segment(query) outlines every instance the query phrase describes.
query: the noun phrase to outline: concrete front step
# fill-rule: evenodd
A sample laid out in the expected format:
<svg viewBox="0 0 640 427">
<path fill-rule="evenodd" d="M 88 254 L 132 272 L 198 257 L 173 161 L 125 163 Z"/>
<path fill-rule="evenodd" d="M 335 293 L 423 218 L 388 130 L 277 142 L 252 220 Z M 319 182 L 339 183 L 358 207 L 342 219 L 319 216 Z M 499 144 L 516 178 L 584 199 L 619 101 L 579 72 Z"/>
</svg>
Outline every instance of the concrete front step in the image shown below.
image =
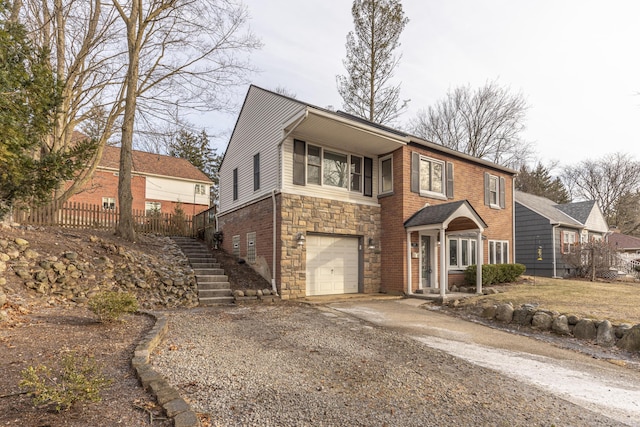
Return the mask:
<svg viewBox="0 0 640 427">
<path fill-rule="evenodd" d="M 189 261 L 192 266 L 192 268 L 194 264 L 207 263 L 217 263 L 217 259 L 212 257 L 208 257 L 210 258 L 190 258 Z"/>
<path fill-rule="evenodd" d="M 224 275 L 196 275 L 196 279 L 198 284 L 203 283 L 226 282 L 228 282 L 228 276 L 223 274 Z"/>
</svg>

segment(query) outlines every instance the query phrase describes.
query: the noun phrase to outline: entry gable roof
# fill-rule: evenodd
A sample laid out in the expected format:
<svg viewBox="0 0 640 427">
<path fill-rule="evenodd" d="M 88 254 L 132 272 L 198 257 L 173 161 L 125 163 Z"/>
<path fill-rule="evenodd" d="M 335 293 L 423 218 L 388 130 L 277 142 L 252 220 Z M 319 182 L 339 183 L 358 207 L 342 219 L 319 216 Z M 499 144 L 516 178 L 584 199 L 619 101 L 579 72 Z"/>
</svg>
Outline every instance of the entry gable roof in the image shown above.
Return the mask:
<svg viewBox="0 0 640 427">
<path fill-rule="evenodd" d="M 488 226 L 467 200 L 461 200 L 453 202 L 425 207 L 417 211 L 415 214 L 405 221 L 404 225 L 406 229 L 418 227 L 439 226 L 447 226 L 453 220 L 459 217 L 465 217 L 470 219 L 476 223 L 481 230 Z"/>
</svg>

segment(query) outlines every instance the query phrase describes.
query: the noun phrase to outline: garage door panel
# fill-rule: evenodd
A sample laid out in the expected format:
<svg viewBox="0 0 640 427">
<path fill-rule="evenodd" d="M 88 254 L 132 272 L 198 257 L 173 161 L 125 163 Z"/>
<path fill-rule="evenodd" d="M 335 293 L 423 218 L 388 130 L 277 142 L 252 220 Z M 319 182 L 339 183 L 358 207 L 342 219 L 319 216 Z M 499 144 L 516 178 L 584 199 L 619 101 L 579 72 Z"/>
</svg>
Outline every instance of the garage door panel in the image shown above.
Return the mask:
<svg viewBox="0 0 640 427">
<path fill-rule="evenodd" d="M 358 238 L 330 236 L 322 236 L 308 235 L 307 240 L 307 295 L 323 295 L 347 293 L 358 293 L 358 270 L 359 266 L 358 255 Z"/>
</svg>

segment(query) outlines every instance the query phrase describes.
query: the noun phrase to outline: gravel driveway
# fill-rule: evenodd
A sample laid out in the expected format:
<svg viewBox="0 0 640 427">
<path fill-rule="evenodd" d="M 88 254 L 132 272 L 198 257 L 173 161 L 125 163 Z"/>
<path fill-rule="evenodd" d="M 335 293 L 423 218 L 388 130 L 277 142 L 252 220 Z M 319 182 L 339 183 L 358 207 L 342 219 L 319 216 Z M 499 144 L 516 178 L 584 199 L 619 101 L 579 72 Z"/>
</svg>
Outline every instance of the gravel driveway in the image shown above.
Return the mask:
<svg viewBox="0 0 640 427">
<path fill-rule="evenodd" d="M 208 414 L 213 426 L 550 426 L 613 426 L 624 425 L 489 369 L 476 366 L 441 351 L 433 349 L 402 334 L 376 326 L 325 306 L 311 306 L 293 303 L 283 303 L 276 305 L 252 305 L 236 307 L 214 307 L 170 312 L 170 332 L 150 362 L 176 386 L 197 412 Z"/>
</svg>

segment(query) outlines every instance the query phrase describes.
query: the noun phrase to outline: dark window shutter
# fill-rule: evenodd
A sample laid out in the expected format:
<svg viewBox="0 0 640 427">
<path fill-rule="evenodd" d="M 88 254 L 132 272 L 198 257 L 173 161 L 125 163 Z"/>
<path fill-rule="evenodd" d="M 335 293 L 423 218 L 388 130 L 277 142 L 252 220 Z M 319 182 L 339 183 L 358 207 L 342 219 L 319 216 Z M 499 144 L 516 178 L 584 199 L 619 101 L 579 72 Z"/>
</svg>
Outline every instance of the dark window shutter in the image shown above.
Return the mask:
<svg viewBox="0 0 640 427">
<path fill-rule="evenodd" d="M 258 153 L 254 155 L 253 162 L 253 171 L 254 187 L 254 191 L 256 191 L 260 189 L 260 154 Z"/>
<path fill-rule="evenodd" d="M 416 193 L 420 193 L 420 157 L 419 153 L 412 152 L 411 161 L 411 176 L 410 191 Z"/>
<path fill-rule="evenodd" d="M 506 208 L 505 207 L 505 179 L 502 177 L 500 177 L 499 184 L 499 204 L 502 209 Z"/>
<path fill-rule="evenodd" d="M 238 170 L 236 167 L 233 171 L 233 199 L 234 201 L 238 199 Z"/>
<path fill-rule="evenodd" d="M 306 183 L 305 169 L 306 163 L 306 145 L 305 141 L 298 140 L 294 140 L 293 168 L 293 184 L 300 185 L 305 185 Z"/>
<path fill-rule="evenodd" d="M 484 201 L 485 205 L 490 205 L 490 177 L 489 173 L 485 172 L 484 175 Z"/>
<path fill-rule="evenodd" d="M 446 166 L 446 196 L 450 199 L 454 197 L 454 167 L 453 163 L 447 161 Z"/>
<path fill-rule="evenodd" d="M 364 157 L 364 193 L 363 191 L 364 196 L 372 197 L 373 170 L 373 160 L 370 158 Z"/>
</svg>

